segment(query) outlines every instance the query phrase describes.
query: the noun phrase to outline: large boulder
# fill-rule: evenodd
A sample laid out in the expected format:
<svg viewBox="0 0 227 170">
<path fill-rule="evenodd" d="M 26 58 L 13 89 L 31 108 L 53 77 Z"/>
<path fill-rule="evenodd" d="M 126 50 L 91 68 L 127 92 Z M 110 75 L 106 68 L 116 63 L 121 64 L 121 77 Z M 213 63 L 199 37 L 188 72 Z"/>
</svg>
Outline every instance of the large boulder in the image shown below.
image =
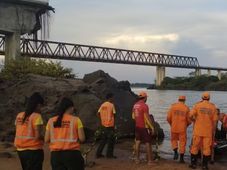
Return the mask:
<svg viewBox="0 0 227 170">
<path fill-rule="evenodd" d="M 2 141 L 7 140 L 12 140 L 14 133 L 14 121 L 17 113 L 24 110 L 27 98 L 35 92 L 39 92 L 45 99 L 45 104 L 43 108 L 43 116 L 46 123 L 49 117 L 55 116 L 56 107 L 61 99 L 61 98 L 66 97 L 71 97 L 75 104 L 76 113 L 78 113 L 82 120 L 84 124 L 84 126 L 90 129 L 95 129 L 98 124 L 96 117 L 96 111 L 101 102 L 101 101 L 97 96 L 88 90 L 88 85 L 81 80 L 69 79 L 58 79 L 49 77 L 34 75 L 29 75 L 24 78 L 20 80 L 14 81 L 8 81 L 0 83 L 0 99 L 1 103 L 0 114 L 0 118 L 5 121 L 0 121 L 0 129 L 8 129 L 5 131 L 0 131 L 0 136 Z"/>
<path fill-rule="evenodd" d="M 134 134 L 134 123 L 131 118 L 132 107 L 136 100 L 136 95 L 131 90 L 129 82 L 125 81 L 123 82 L 119 82 L 103 71 L 99 71 L 85 75 L 82 80 L 76 79 L 60 79 L 30 74 L 25 77 L 20 79 L 7 81 L 3 80 L 0 80 L 0 141 L 13 141 L 15 130 L 14 123 L 16 115 L 19 112 L 24 111 L 26 102 L 29 96 L 31 96 L 33 92 L 38 92 L 45 98 L 45 104 L 42 111 L 45 122 L 46 123 L 49 118 L 55 115 L 57 106 L 63 97 L 69 97 L 73 100 L 76 109 L 76 113 L 81 119 L 88 133 L 89 132 L 93 132 L 99 127 L 99 120 L 96 115 L 101 103 L 105 101 L 105 97 L 107 93 L 112 92 L 114 95 L 114 102 L 117 113 L 117 124 L 118 132 L 123 136 L 130 136 Z"/>
<path fill-rule="evenodd" d="M 130 83 L 126 81 L 124 82 L 119 82 L 106 73 L 101 70 L 98 70 L 98 71 L 85 75 L 83 79 L 84 82 L 89 84 L 89 90 L 96 94 L 102 101 L 103 102 L 105 101 L 105 97 L 107 93 L 111 93 L 110 92 L 114 94 L 114 103 L 116 108 L 117 116 L 116 114 L 117 120 L 116 119 L 117 124 L 117 128 L 119 129 L 120 134 L 124 136 L 131 135 L 133 134 L 134 130 L 134 122 L 133 122 L 131 117 L 132 109 L 133 104 L 136 102 L 136 95 L 132 92 L 130 87 Z"/>
</svg>

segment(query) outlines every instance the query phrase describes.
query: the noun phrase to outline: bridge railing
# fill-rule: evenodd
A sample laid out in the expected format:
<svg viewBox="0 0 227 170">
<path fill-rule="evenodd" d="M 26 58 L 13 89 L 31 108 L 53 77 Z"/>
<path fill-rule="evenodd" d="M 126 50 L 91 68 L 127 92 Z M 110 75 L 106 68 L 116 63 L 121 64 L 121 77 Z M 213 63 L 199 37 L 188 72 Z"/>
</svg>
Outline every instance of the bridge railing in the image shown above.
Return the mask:
<svg viewBox="0 0 227 170">
<path fill-rule="evenodd" d="M 173 55 L 156 53 L 139 51 L 122 49 L 94 46 L 75 44 L 59 42 L 27 39 L 21 39 L 21 54 L 24 56 L 40 58 L 48 58 L 57 59 L 72 60 L 101 62 L 114 63 L 130 64 L 159 66 L 172 67 L 191 68 L 195 68 L 199 67 L 199 63 L 196 57 L 192 57 Z M 4 52 L 4 37 L 0 37 L 0 51 Z"/>
</svg>

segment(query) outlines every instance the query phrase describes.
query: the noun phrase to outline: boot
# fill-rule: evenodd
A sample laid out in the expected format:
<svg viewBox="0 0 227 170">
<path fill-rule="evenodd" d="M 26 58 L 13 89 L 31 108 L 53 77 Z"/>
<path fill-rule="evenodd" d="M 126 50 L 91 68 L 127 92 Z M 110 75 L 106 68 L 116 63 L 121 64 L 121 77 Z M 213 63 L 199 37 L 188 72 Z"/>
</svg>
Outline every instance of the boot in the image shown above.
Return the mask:
<svg viewBox="0 0 227 170">
<path fill-rule="evenodd" d="M 178 154 L 178 149 L 176 149 L 178 148 L 174 149 L 174 158 L 172 159 L 177 160 L 178 160 L 179 155 Z"/>
<path fill-rule="evenodd" d="M 202 167 L 203 170 L 208 170 L 208 166 L 209 156 L 205 156 L 204 154 L 203 158 Z"/>
<path fill-rule="evenodd" d="M 185 163 L 184 158 L 184 154 L 180 154 L 180 163 Z"/>
<path fill-rule="evenodd" d="M 192 169 L 196 169 L 197 165 L 197 155 L 191 154 L 191 164 L 188 166 Z"/>
</svg>

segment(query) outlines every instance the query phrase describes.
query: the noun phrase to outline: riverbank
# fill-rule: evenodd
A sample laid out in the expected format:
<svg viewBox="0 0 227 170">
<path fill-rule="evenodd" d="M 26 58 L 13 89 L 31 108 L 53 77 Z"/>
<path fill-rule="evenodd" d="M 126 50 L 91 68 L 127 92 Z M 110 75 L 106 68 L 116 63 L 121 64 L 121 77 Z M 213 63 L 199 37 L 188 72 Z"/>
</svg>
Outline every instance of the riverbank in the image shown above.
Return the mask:
<svg viewBox="0 0 227 170">
<path fill-rule="evenodd" d="M 203 75 L 202 76 L 194 77 L 178 77 L 174 78 L 166 77 L 165 78 L 162 83 L 157 89 L 162 90 L 186 90 L 207 91 L 227 91 L 227 79 L 226 75 L 223 75 L 221 80 L 217 79 L 219 78 L 215 76 L 211 76 Z"/>
<path fill-rule="evenodd" d="M 88 159 L 89 162 L 93 162 L 96 164 L 95 165 L 91 167 L 87 167 L 86 170 L 123 170 L 127 169 L 130 170 L 147 170 L 151 169 L 156 170 L 189 170 L 188 166 L 189 162 L 185 164 L 180 164 L 177 162 L 171 160 L 161 159 L 157 162 L 156 162 L 154 166 L 148 166 L 145 162 L 138 165 L 137 165 L 130 159 L 132 155 L 132 146 L 133 140 L 126 140 L 122 141 L 116 145 L 115 154 L 118 158 L 113 160 L 104 158 L 102 159 L 95 159 L 94 156 L 95 150 L 94 150 L 89 154 Z M 0 156 L 0 160 L 1 170 L 20 170 L 20 163 L 18 158 L 16 152 L 11 152 L 13 153 L 11 158 L 1 158 Z M 49 150 L 47 146 L 45 146 L 45 156 L 43 169 L 46 170 L 51 170 L 50 163 L 50 155 Z M 227 163 L 218 163 L 218 162 L 213 165 L 210 165 L 210 170 L 225 170 L 227 165 Z M 14 149 L 15 148 L 11 147 L 6 150 L 10 151 L 9 150 L 13 151 Z M 141 157 L 145 156 L 142 148 L 142 153 Z"/>
</svg>

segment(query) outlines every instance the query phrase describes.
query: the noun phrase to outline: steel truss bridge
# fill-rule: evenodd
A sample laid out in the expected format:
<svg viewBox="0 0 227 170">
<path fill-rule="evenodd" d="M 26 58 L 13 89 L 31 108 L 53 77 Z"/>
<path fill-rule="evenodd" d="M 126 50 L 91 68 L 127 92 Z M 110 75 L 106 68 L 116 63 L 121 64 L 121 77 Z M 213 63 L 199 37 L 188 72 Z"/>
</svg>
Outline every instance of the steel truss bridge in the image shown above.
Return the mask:
<svg viewBox="0 0 227 170">
<path fill-rule="evenodd" d="M 130 64 L 137 65 L 158 66 L 179 68 L 198 69 L 216 70 L 223 71 L 227 71 L 227 68 L 211 67 L 205 67 L 200 65 L 196 57 L 192 57 L 176 55 L 165 54 L 149 52 L 131 50 L 112 48 L 95 46 L 76 44 L 60 42 L 48 41 L 39 40 L 27 39 L 22 38 L 20 44 L 21 55 L 25 57 L 41 58 L 48 59 L 74 60 L 81 61 L 98 62 L 109 63 Z M 0 55 L 5 55 L 5 37 L 0 35 Z"/>
</svg>

